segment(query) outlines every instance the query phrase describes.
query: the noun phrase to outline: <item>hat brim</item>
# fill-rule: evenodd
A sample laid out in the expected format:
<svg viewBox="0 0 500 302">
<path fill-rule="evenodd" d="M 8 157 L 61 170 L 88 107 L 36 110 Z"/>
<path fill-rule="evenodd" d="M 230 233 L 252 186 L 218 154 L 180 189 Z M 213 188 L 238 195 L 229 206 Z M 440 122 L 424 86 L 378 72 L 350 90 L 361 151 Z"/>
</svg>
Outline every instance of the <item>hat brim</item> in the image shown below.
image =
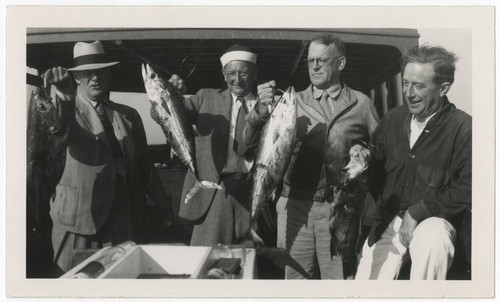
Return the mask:
<svg viewBox="0 0 500 302">
<path fill-rule="evenodd" d="M 111 62 L 107 63 L 100 63 L 86 64 L 70 68 L 66 69 L 69 71 L 78 71 L 93 70 L 100 69 L 113 66 L 119 64 L 119 62 Z"/>
</svg>

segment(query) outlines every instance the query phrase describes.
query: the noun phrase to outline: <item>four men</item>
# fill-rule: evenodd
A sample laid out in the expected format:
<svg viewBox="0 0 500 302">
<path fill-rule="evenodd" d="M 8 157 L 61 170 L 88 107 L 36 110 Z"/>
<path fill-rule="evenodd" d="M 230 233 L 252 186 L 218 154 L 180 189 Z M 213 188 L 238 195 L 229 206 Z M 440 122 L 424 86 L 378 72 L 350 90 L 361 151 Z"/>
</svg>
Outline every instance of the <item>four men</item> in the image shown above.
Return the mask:
<svg viewBox="0 0 500 302">
<path fill-rule="evenodd" d="M 369 219 L 373 227 L 364 246 L 356 279 L 395 279 L 408 250 L 412 263 L 411 277 L 417 279 L 444 279 L 453 259 L 457 227 L 471 210 L 471 118 L 449 102 L 446 96 L 453 81 L 455 56 L 442 48 L 424 46 L 411 51 L 403 57 L 403 90 L 407 106 L 398 107 L 388 113 L 380 124 L 372 100 L 340 82 L 340 74 L 347 64 L 343 40 L 331 35 L 321 35 L 311 40 L 307 60 L 311 85 L 297 95 L 297 131 L 291 163 L 285 176 L 282 193 L 277 203 L 278 225 L 277 246 L 284 248 L 287 254 L 285 273 L 288 279 L 338 278 L 334 260 L 333 241 L 329 223 L 334 210 L 333 201 L 340 202 L 349 211 L 359 213 L 367 193 L 362 181 L 346 182 L 345 167 L 352 156 L 371 161 L 367 177 L 371 195 L 376 199 L 376 209 Z M 135 109 L 109 101 L 110 67 L 119 63 L 107 61 L 101 43 L 78 43 L 74 47 L 75 66 L 67 70 L 59 67 L 48 70 L 43 77 L 56 87 L 61 103 L 61 111 L 69 132 L 65 169 L 51 204 L 51 216 L 54 224 L 52 237 L 55 260 L 63 272 L 71 268 L 73 250 L 140 239 L 138 232 L 141 222 L 135 214 L 149 196 L 164 209 L 166 224 L 171 218 L 169 202 L 149 158 L 142 121 Z M 254 88 L 257 76 L 256 55 L 245 46 L 233 45 L 220 59 L 227 89 L 202 89 L 184 102 L 189 118 L 199 134 L 195 138 L 197 168 L 201 179 L 219 183 L 223 190 L 202 189 L 187 203 L 181 203 L 179 216 L 194 223 L 191 245 L 249 244 L 251 171 L 256 138 L 269 116 L 269 108 L 277 88 L 274 80 Z M 344 277 L 353 277 L 356 271 L 357 258 L 344 259 Z M 195 176 L 187 172 L 181 201 L 194 184 Z M 186 91 L 183 80 L 175 75 L 169 80 L 182 92 Z M 76 92 L 70 75 L 77 83 Z M 470 234 L 465 241 L 470 245 Z"/>
</svg>

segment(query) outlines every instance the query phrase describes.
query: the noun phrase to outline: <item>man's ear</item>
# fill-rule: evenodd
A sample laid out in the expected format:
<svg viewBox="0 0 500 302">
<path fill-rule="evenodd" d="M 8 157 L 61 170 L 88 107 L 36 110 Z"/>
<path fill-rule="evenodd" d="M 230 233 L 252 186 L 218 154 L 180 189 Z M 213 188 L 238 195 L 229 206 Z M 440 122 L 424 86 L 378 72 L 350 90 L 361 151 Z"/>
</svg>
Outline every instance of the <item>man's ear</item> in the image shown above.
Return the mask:
<svg viewBox="0 0 500 302">
<path fill-rule="evenodd" d="M 440 91 L 440 97 L 444 97 L 450 89 L 451 85 L 451 83 L 449 82 L 444 82 L 441 84 Z"/>
<path fill-rule="evenodd" d="M 224 73 L 224 68 L 222 68 L 221 71 L 223 75 L 225 83 L 226 81 L 227 83 L 227 78 L 225 72 Z"/>
<path fill-rule="evenodd" d="M 338 61 L 339 61 L 339 63 L 338 70 L 341 71 L 343 70 L 346 64 L 346 60 L 347 60 L 345 56 L 341 56 L 343 57 L 340 57 Z"/>
<path fill-rule="evenodd" d="M 75 81 L 78 85 L 80 84 L 79 73 L 77 72 L 73 72 L 73 77 Z"/>
</svg>

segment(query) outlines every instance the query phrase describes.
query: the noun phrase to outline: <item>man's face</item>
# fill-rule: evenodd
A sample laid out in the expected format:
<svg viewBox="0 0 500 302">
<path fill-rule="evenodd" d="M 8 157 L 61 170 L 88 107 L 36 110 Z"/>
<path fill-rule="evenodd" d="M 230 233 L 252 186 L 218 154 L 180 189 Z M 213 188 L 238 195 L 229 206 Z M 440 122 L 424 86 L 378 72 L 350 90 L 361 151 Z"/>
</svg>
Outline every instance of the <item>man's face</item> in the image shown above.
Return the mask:
<svg viewBox="0 0 500 302">
<path fill-rule="evenodd" d="M 81 71 L 76 71 L 74 74 L 75 80 L 79 86 L 80 91 L 89 99 L 95 101 L 100 101 L 106 96 L 109 91 L 109 85 L 111 77 L 111 70 L 108 68 L 104 68 L 102 69 L 91 70 Z"/>
<path fill-rule="evenodd" d="M 320 89 L 326 89 L 338 83 L 341 71 L 345 65 L 345 58 L 339 54 L 334 44 L 326 45 L 314 42 L 310 44 L 308 52 L 308 60 L 313 59 L 326 59 L 324 65 L 320 67 L 316 61 L 308 67 L 311 84 Z"/>
<path fill-rule="evenodd" d="M 450 83 L 446 82 L 441 84 L 437 84 L 433 81 L 435 74 L 432 64 L 428 63 L 423 64 L 411 62 L 407 64 L 404 70 L 403 81 L 403 89 L 404 97 L 409 107 L 411 113 L 416 117 L 417 121 L 422 122 L 428 117 L 437 111 L 442 104 L 443 98 L 449 89 Z"/>
<path fill-rule="evenodd" d="M 227 84 L 228 88 L 237 96 L 244 96 L 250 92 L 253 86 L 256 79 L 257 73 L 256 66 L 250 62 L 242 61 L 230 61 L 223 69 L 224 80 Z"/>
</svg>

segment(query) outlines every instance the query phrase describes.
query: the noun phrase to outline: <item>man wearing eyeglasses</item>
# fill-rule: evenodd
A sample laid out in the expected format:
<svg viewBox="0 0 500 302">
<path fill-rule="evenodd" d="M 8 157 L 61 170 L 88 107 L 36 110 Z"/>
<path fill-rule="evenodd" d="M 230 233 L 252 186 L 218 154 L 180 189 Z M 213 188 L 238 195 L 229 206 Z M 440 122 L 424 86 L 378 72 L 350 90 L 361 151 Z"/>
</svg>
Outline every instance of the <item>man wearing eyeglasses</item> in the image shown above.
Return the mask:
<svg viewBox="0 0 500 302">
<path fill-rule="evenodd" d="M 244 46 L 240 45 L 233 45 L 221 57 L 222 73 L 228 89 L 201 89 L 193 96 L 186 100 L 185 105 L 191 122 L 196 128 L 199 135 L 195 136 L 196 158 L 196 165 L 200 179 L 206 180 L 220 184 L 223 189 L 203 189 L 199 191 L 190 199 L 188 203 L 184 203 L 185 196 L 195 183 L 195 176 L 190 171 L 186 176 L 181 201 L 179 216 L 191 222 L 193 226 L 193 230 L 190 245 L 199 246 L 209 246 L 217 244 L 245 244 L 250 228 L 250 195 L 251 181 L 249 175 L 253 162 L 254 155 L 253 150 L 244 144 L 242 135 L 245 124 L 245 117 L 249 110 L 253 109 L 257 102 L 257 96 L 254 85 L 257 75 L 257 55 Z M 169 81 L 182 91 L 186 90 L 182 80 L 177 75 L 173 75 Z"/>
<path fill-rule="evenodd" d="M 346 185 L 344 168 L 350 159 L 350 155 L 362 157 L 370 153 L 360 145 L 367 142 L 378 123 L 378 118 L 372 102 L 367 96 L 346 86 L 339 81 L 340 75 L 346 64 L 345 47 L 341 39 L 331 35 L 321 35 L 312 39 L 309 47 L 307 62 L 311 84 L 306 90 L 297 93 L 297 130 L 291 162 L 286 173 L 281 196 L 277 203 L 278 227 L 277 246 L 285 249 L 288 255 L 286 261 L 285 274 L 287 279 L 327 279 L 350 278 L 354 276 L 357 263 L 354 250 L 355 243 L 350 244 L 349 258 L 343 257 L 343 276 L 339 272 L 334 251 L 331 250 L 332 238 L 329 229 L 329 219 L 333 211 L 331 204 L 335 200 L 356 214 L 358 221 L 362 202 L 366 194 L 361 181 L 355 180 Z M 249 114 L 245 131 L 245 139 L 249 142 L 253 141 L 267 118 L 269 112 L 260 106 Z M 272 80 L 257 87 L 260 103 L 269 103 L 273 99 L 277 84 Z"/>
</svg>

